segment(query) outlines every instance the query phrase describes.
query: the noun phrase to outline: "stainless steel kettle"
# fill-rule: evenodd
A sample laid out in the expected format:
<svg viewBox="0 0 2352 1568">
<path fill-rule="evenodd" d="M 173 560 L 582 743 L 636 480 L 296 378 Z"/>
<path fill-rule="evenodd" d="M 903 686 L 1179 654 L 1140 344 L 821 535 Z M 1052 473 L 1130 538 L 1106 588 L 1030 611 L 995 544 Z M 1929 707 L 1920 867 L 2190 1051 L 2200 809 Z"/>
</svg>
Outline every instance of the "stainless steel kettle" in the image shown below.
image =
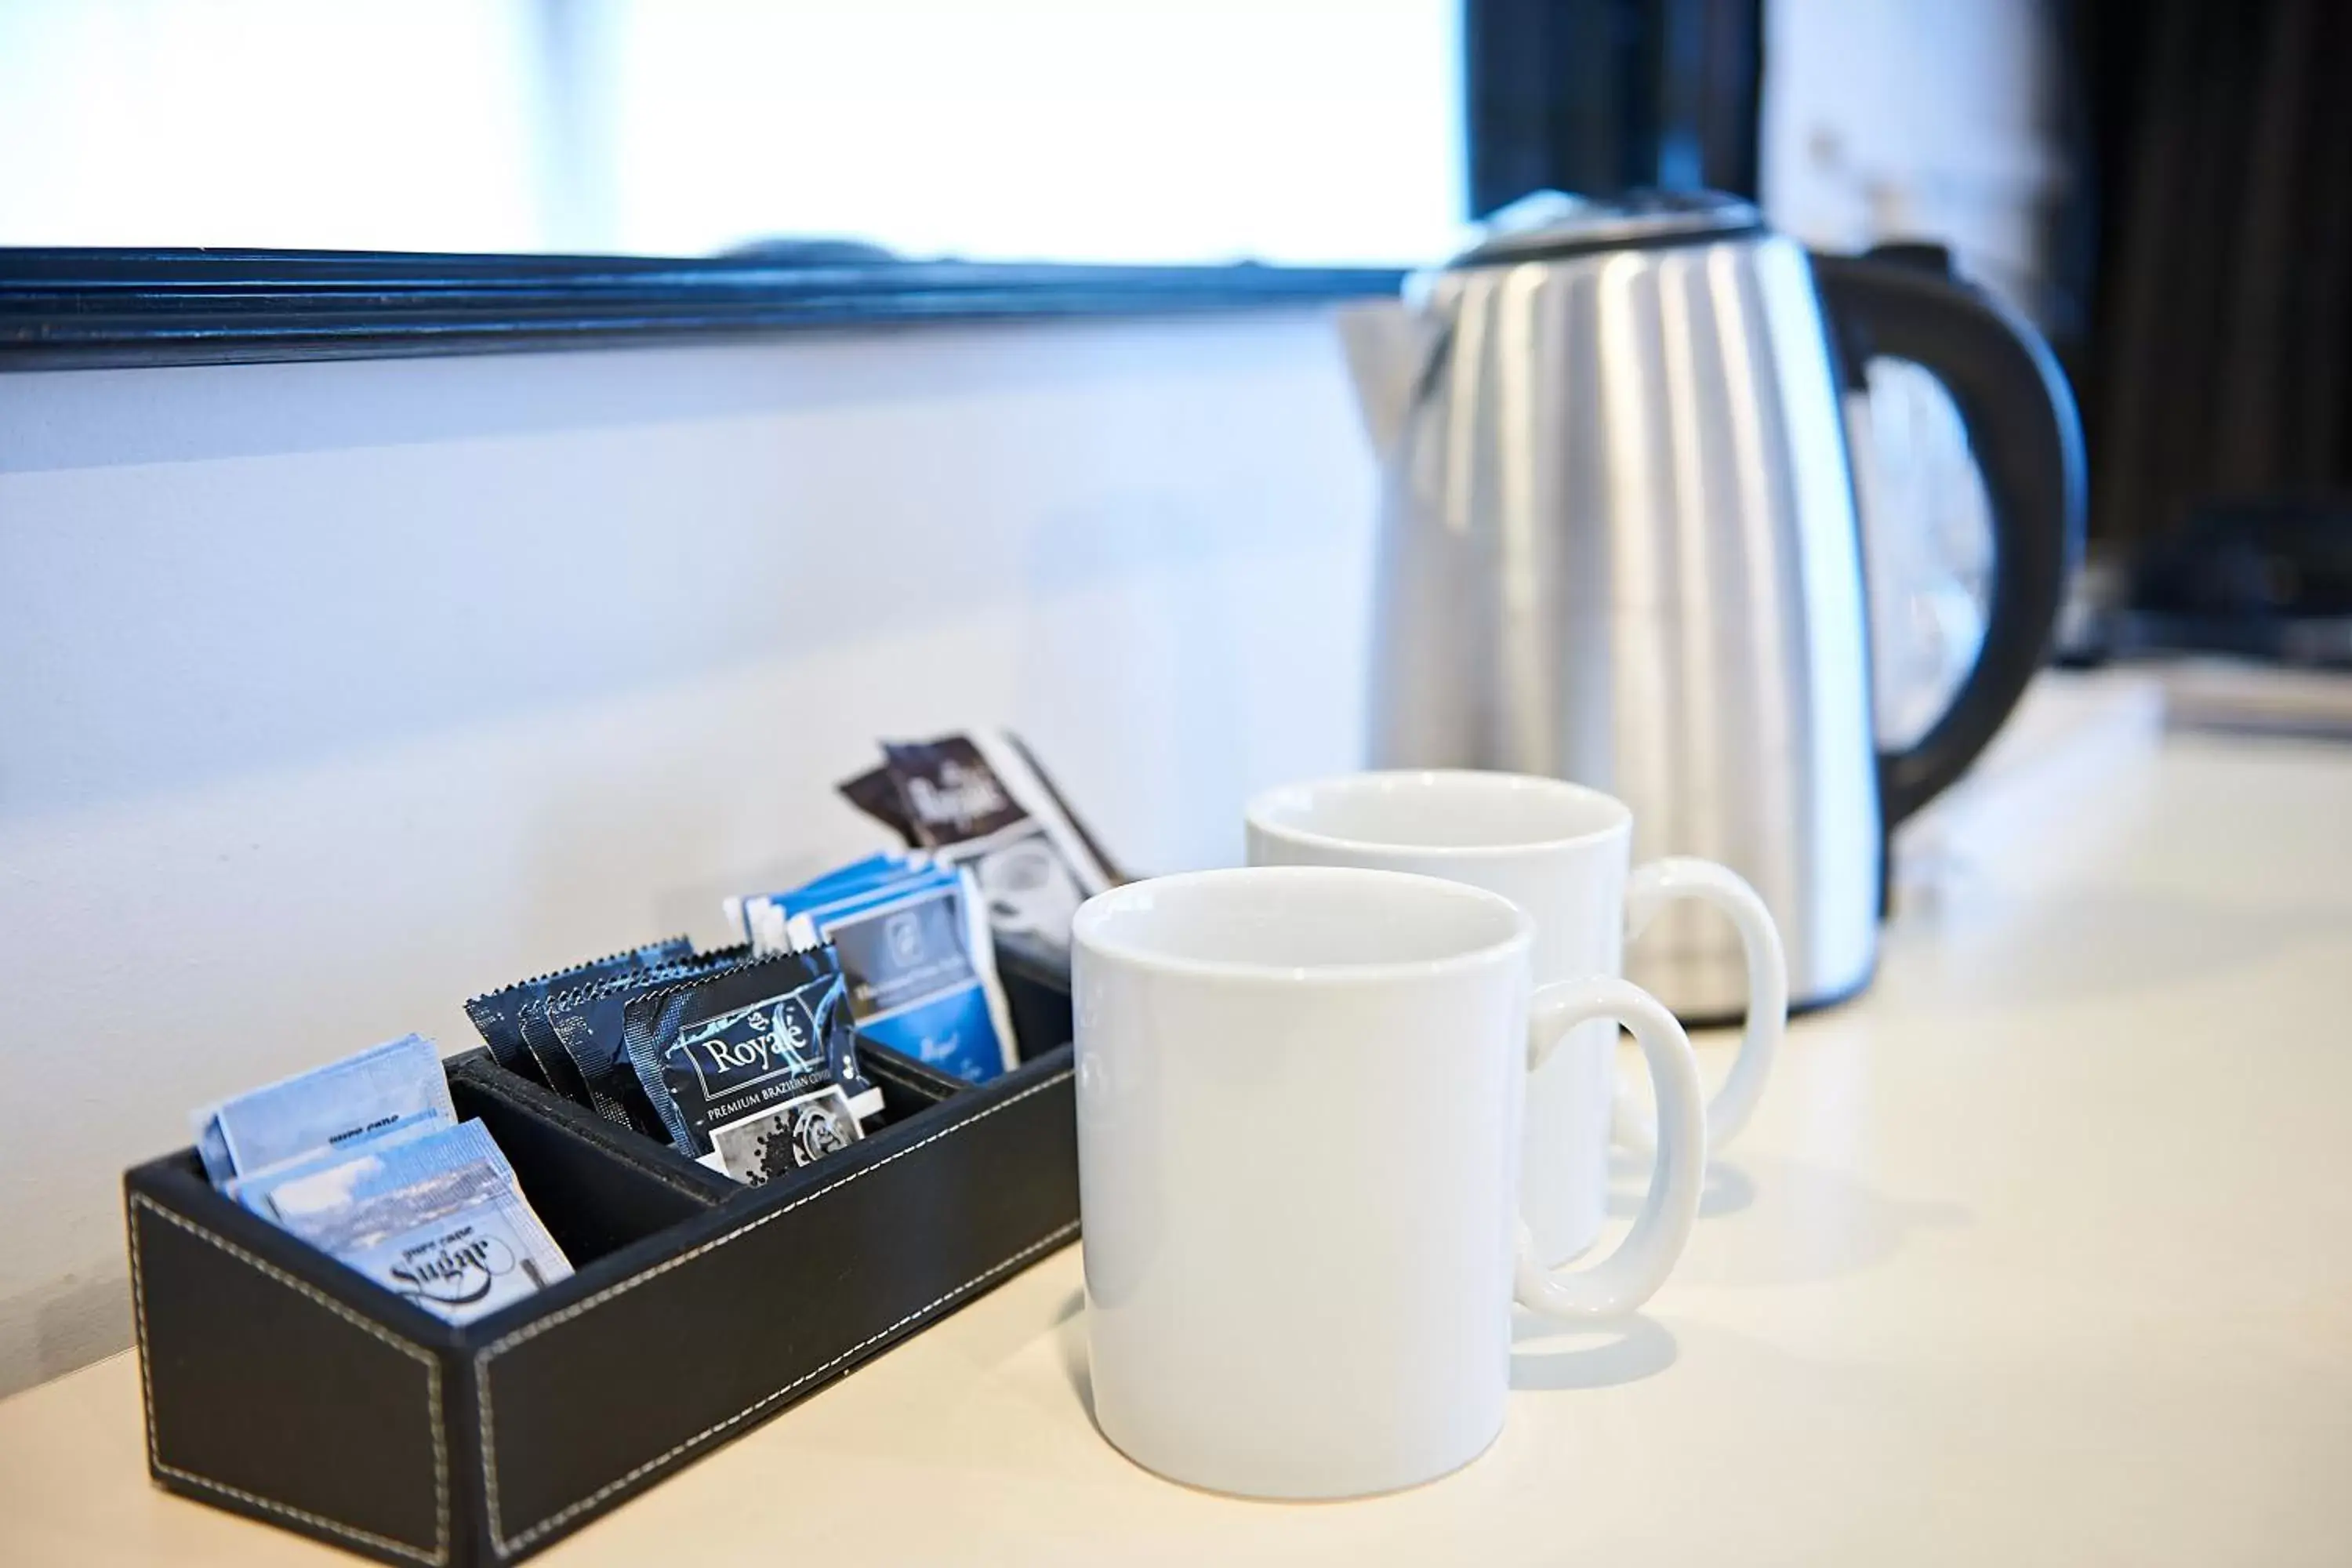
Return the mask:
<svg viewBox="0 0 2352 1568">
<path fill-rule="evenodd" d="M 2084 468 L 2077 419 L 2064 380 L 2034 331 L 1985 296 L 1911 263 L 1811 256 L 1740 202 L 1713 195 L 1653 196 L 1603 205 L 1548 194 L 1500 215 L 1479 245 L 1408 290 L 1409 310 L 1349 324 L 1348 351 L 1386 468 L 1370 720 L 1374 765 L 1482 767 L 1554 774 L 1611 790 L 1635 809 L 1637 858 L 1684 853 L 1723 860 L 1752 881 L 1782 928 L 1795 1006 L 1834 1002 L 1868 983 L 1884 900 L 1886 833 L 1960 774 L 2001 725 L 2043 657 L 2081 538 Z M 1962 416 L 1993 517 L 1994 563 L 1982 649 L 1945 713 L 1907 750 L 1880 754 L 1874 744 L 1862 545 L 1840 394 L 1874 355 L 1915 361 L 1941 378 Z M 1691 1020 L 1736 1015 L 1746 989 L 1736 936 L 1686 904 L 1665 914 L 1627 954 L 1629 974 Z"/>
</svg>

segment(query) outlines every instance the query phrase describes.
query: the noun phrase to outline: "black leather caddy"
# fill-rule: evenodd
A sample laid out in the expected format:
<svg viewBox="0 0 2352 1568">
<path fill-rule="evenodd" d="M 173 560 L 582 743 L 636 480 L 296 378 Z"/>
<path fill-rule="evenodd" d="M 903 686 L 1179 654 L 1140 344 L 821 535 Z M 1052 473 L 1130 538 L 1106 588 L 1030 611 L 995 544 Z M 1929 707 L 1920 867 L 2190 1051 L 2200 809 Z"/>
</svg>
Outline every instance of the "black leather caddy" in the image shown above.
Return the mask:
<svg viewBox="0 0 2352 1568">
<path fill-rule="evenodd" d="M 151 1472 L 163 1488 L 392 1563 L 496 1565 L 529 1555 L 911 1335 L 1078 1234 L 1074 1079 L 1066 980 L 1009 961 L 1003 971 L 1024 1062 L 1006 1077 L 975 1088 L 874 1047 L 860 1055 L 886 1098 L 886 1124 L 839 1154 L 757 1188 L 746 1188 L 500 1068 L 478 1050 L 446 1064 L 457 1113 L 484 1120 L 576 1273 L 473 1324 L 449 1325 L 215 1194 L 191 1149 L 134 1168 L 125 1175 L 129 1247 Z"/>
</svg>

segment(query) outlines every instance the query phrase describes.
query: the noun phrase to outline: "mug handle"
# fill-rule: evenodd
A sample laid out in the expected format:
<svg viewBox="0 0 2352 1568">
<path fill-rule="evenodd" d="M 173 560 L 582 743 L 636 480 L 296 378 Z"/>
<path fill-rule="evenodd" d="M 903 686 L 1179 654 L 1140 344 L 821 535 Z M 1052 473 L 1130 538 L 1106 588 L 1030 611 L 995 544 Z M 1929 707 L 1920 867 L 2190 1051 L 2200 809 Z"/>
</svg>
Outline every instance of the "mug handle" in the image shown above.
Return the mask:
<svg viewBox="0 0 2352 1568">
<path fill-rule="evenodd" d="M 1556 1318 L 1580 1320 L 1612 1317 L 1632 1311 L 1652 1297 L 1678 1260 L 1691 1232 L 1703 1188 L 1706 1139 L 1705 1101 L 1695 1058 L 1686 1035 L 1672 1013 L 1646 992 L 1614 976 L 1595 976 L 1542 986 L 1533 994 L 1528 1027 L 1528 1071 L 1537 1070 L 1569 1033 L 1594 1020 L 1615 1019 L 1634 1034 L 1655 1085 L 1659 1113 L 1652 1181 L 1642 1209 L 1630 1233 L 1608 1257 L 1591 1267 L 1554 1272 L 1544 1268 L 1536 1257 L 1531 1233 L 1523 1221 L 1517 1228 L 1514 1294 L 1520 1304 Z"/>
<path fill-rule="evenodd" d="M 1629 879 L 1625 911 L 1627 942 L 1635 939 L 1664 904 L 1681 898 L 1696 898 L 1722 910 L 1738 928 L 1744 952 L 1749 995 L 1740 1051 L 1724 1085 L 1706 1108 L 1710 1149 L 1721 1150 L 1748 1123 L 1761 1094 L 1785 1027 L 1788 1007 L 1786 956 L 1775 922 L 1751 885 L 1724 865 L 1696 858 L 1669 857 L 1637 867 Z M 1619 1145 L 1642 1154 L 1654 1149 L 1655 1132 L 1650 1118 L 1621 1093 L 1615 1099 L 1613 1138 Z"/>
</svg>

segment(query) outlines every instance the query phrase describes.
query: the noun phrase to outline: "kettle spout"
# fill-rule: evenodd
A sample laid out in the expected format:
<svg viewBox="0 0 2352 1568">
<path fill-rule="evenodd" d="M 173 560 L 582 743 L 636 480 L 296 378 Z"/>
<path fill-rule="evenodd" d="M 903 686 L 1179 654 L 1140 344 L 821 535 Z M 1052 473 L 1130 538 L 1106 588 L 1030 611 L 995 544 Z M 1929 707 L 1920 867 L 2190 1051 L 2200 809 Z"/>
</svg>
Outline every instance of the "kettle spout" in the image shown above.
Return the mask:
<svg viewBox="0 0 2352 1568">
<path fill-rule="evenodd" d="M 1412 402 L 1430 360 L 1443 336 L 1443 328 L 1429 311 L 1414 309 L 1401 299 L 1351 304 L 1337 311 L 1338 325 L 1367 434 L 1377 455 L 1385 463 L 1400 442 Z"/>
</svg>

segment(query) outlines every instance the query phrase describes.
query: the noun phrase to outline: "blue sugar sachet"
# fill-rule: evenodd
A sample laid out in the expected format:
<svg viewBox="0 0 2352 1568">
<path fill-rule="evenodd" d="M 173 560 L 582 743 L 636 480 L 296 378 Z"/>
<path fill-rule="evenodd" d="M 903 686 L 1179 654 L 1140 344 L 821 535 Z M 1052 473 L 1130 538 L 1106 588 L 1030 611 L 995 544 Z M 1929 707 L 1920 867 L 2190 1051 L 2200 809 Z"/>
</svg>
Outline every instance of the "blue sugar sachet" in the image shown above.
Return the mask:
<svg viewBox="0 0 2352 1568">
<path fill-rule="evenodd" d="M 197 1151 L 213 1183 L 225 1188 L 232 1179 L 250 1181 L 275 1167 L 309 1161 L 330 1150 L 356 1148 L 379 1136 L 423 1124 L 455 1123 L 454 1109 L 437 1054 L 431 1041 L 413 1033 L 321 1067 L 236 1096 L 194 1113 Z"/>
<path fill-rule="evenodd" d="M 480 1121 L 470 1121 L 397 1143 L 373 1145 L 351 1161 L 279 1185 L 273 1195 L 279 1224 L 378 1283 L 451 1321 L 463 1322 L 486 1314 L 572 1274 L 571 1266 L 520 1191 L 512 1169 Z"/>
<path fill-rule="evenodd" d="M 350 1143 L 329 1146 L 305 1157 L 286 1161 L 247 1177 L 234 1177 L 220 1188 L 224 1194 L 251 1211 L 274 1220 L 278 1217 L 274 1199 L 278 1188 L 350 1163 L 360 1154 L 375 1152 L 388 1147 L 445 1131 L 456 1125 L 454 1118 L 436 1115 L 417 1118 Z"/>
<path fill-rule="evenodd" d="M 215 1110 L 208 1109 L 193 1114 L 196 1151 L 206 1177 L 217 1188 L 225 1190 L 235 1178 L 235 1167 Z"/>
</svg>

